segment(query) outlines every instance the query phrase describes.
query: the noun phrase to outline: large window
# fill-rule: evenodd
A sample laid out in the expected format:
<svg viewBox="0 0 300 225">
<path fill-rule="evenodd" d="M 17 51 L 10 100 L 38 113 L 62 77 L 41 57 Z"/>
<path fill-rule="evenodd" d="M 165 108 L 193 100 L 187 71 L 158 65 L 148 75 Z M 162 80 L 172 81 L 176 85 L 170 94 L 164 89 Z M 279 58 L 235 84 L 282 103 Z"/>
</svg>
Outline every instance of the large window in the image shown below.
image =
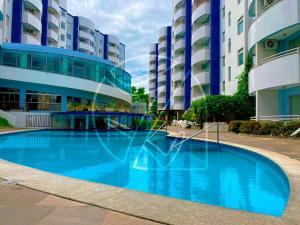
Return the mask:
<svg viewBox="0 0 300 225">
<path fill-rule="evenodd" d="M 40 93 L 31 91 L 27 91 L 26 96 L 26 107 L 28 111 L 61 111 L 61 96 L 56 95 L 47 93 Z"/>
<path fill-rule="evenodd" d="M 244 21 L 242 16 L 238 21 L 238 27 L 237 25 L 238 32 L 237 30 L 239 36 L 244 30 Z"/>
<path fill-rule="evenodd" d="M 289 99 L 289 114 L 292 115 L 300 115 L 300 95 L 296 95 L 294 96 L 290 96 Z"/>
<path fill-rule="evenodd" d="M 244 64 L 244 53 L 243 49 L 240 49 L 238 52 L 238 66 L 240 66 Z"/>
<path fill-rule="evenodd" d="M 19 95 L 19 91 L 18 89 L 0 88 L 0 109 L 3 110 L 14 110 L 19 109 L 19 100 L 20 96 Z"/>
</svg>

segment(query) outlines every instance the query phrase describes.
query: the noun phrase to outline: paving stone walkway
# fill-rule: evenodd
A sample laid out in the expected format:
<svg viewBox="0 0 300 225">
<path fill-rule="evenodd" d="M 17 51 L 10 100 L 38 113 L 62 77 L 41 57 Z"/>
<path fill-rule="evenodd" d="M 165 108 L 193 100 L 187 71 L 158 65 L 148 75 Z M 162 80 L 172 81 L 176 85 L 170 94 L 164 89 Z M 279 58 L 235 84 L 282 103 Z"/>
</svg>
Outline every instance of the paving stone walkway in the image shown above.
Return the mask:
<svg viewBox="0 0 300 225">
<path fill-rule="evenodd" d="M 220 140 L 226 142 L 230 142 L 238 144 L 251 146 L 253 147 L 260 148 L 286 155 L 291 158 L 300 160 L 300 138 L 294 138 L 296 139 L 288 138 L 278 138 L 266 136 L 252 136 L 240 134 L 226 133 L 220 133 Z M 183 136 L 184 137 L 189 137 L 201 129 L 184 129 L 176 127 L 168 127 L 168 131 L 171 133 Z M 195 137 L 198 138 L 216 140 L 216 133 L 204 133 Z"/>
<path fill-rule="evenodd" d="M 0 180 L 0 225 L 156 225 L 157 223 L 123 214 L 96 207 L 71 201 L 47 194 L 29 189 Z"/>
</svg>

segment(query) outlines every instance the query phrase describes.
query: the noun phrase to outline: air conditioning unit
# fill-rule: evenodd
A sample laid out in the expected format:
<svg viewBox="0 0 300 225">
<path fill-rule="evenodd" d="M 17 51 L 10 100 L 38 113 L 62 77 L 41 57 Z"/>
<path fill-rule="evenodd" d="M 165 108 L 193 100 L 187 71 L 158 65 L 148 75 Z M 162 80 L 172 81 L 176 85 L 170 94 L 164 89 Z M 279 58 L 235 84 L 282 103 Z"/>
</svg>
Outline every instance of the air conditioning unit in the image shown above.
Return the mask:
<svg viewBox="0 0 300 225">
<path fill-rule="evenodd" d="M 266 7 L 272 4 L 274 4 L 272 3 L 276 0 L 264 0 L 264 7 Z"/>
<path fill-rule="evenodd" d="M 265 42 L 265 46 L 264 46 L 266 50 L 277 50 L 278 48 L 278 41 L 276 40 L 268 40 L 266 41 Z"/>
</svg>

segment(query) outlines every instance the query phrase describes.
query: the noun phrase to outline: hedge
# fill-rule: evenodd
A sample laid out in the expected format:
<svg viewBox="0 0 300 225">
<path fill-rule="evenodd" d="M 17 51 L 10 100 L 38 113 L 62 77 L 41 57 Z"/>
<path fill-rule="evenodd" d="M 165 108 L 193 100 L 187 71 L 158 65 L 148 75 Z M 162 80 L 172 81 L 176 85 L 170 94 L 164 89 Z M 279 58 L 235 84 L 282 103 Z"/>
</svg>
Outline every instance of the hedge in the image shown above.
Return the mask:
<svg viewBox="0 0 300 225">
<path fill-rule="evenodd" d="M 293 121 L 285 122 L 277 121 L 279 122 L 269 121 L 238 121 L 231 121 L 230 124 L 230 131 L 238 134 L 239 133 L 258 135 L 284 136 L 288 137 L 298 129 L 300 128 L 300 121 Z"/>
</svg>

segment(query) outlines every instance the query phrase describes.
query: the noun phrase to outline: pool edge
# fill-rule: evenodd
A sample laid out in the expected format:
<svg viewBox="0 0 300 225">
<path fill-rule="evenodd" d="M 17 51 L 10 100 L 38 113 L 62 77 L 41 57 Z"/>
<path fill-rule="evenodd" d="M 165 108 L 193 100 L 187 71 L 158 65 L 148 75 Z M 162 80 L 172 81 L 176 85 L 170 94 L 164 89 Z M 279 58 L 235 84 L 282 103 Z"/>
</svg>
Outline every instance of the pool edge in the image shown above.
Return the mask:
<svg viewBox="0 0 300 225">
<path fill-rule="evenodd" d="M 291 189 L 290 198 L 286 210 L 281 218 L 277 218 L 254 213 L 247 212 L 191 202 L 150 194 L 125 189 L 106 185 L 93 183 L 50 173 L 12 163 L 4 160 L 0 160 L 0 177 L 6 180 L 16 180 L 19 185 L 60 197 L 92 205 L 156 222 L 171 224 L 193 224 L 197 221 L 197 225 L 201 221 L 206 224 L 212 221 L 219 224 L 225 221 L 229 224 L 261 224 L 268 221 L 273 224 L 292 224 L 300 218 L 296 214 L 300 215 L 299 209 L 300 201 L 296 196 L 296 193 L 300 193 L 300 185 L 293 181 L 297 175 L 293 174 L 293 166 L 297 166 L 296 169 L 300 176 L 300 161 L 292 159 L 284 155 L 266 150 L 244 145 L 236 144 L 229 142 L 220 142 L 223 144 L 245 149 L 254 152 L 271 160 L 283 170 L 289 180 Z M 215 142 L 214 140 L 206 140 L 198 138 L 193 138 L 195 140 Z M 170 137 L 180 137 L 180 136 L 168 133 Z M 25 130 L 24 132 L 29 132 L 33 130 Z M 10 133 L 16 132 L 6 132 L 5 134 Z"/>
</svg>

